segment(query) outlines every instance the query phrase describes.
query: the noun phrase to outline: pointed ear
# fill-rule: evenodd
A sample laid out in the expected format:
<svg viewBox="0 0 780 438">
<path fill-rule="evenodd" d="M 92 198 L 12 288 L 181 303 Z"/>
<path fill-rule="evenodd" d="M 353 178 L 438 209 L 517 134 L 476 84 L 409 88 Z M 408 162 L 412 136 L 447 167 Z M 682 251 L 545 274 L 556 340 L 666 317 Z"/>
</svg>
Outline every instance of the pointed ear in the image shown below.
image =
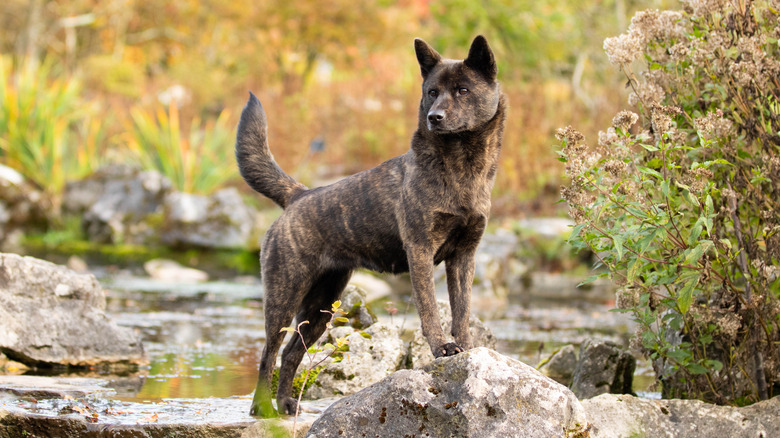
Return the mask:
<svg viewBox="0 0 780 438">
<path fill-rule="evenodd" d="M 478 35 L 473 41 L 469 51 L 468 57 L 464 60 L 464 64 L 470 68 L 479 72 L 487 79 L 491 81 L 495 80 L 497 75 L 497 68 L 492 50 L 490 48 L 487 41 L 483 35 Z"/>
<path fill-rule="evenodd" d="M 432 70 L 442 59 L 440 54 L 434 50 L 431 46 L 421 39 L 417 38 L 414 41 L 416 54 L 423 78 L 426 78 L 427 76 Z"/>
</svg>

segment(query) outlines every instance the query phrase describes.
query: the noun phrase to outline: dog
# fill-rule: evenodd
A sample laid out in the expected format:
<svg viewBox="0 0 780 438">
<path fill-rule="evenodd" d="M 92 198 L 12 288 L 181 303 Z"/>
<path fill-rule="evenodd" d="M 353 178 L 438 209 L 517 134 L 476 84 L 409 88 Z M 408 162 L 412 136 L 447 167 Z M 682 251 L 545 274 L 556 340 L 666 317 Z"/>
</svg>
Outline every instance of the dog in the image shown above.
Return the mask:
<svg viewBox="0 0 780 438">
<path fill-rule="evenodd" d="M 324 332 L 330 315 L 324 313 L 339 297 L 357 267 L 390 273 L 409 272 L 422 330 L 435 357 L 455 355 L 472 347 L 468 324 L 476 250 L 488 221 L 491 204 L 490 196 L 497 170 L 507 109 L 507 101 L 498 82 L 495 56 L 483 35 L 474 38 L 465 61 L 445 59 L 422 39 L 415 39 L 414 46 L 423 81 L 417 128 L 409 152 L 325 187 L 309 189 L 285 173 L 274 160 L 268 146 L 266 116 L 261 104 L 251 92 L 238 124 L 235 154 L 241 175 L 250 187 L 267 197 L 285 210 L 270 227 L 261 244 L 261 272 L 263 284 L 266 339 L 259 367 L 259 374 L 250 414 L 265 417 L 277 415 L 271 403 L 272 373 L 285 333 L 279 331 L 294 320 L 310 322 L 299 327 L 306 346 L 314 344 Z M 296 415 L 298 402 L 292 397 L 292 380 L 306 349 L 299 336 L 292 337 L 283 351 L 276 398 L 279 412 Z M 434 292 L 433 266 L 445 262 L 448 292 L 453 317 L 451 334 L 456 342 L 448 342 L 442 329 Z"/>
</svg>

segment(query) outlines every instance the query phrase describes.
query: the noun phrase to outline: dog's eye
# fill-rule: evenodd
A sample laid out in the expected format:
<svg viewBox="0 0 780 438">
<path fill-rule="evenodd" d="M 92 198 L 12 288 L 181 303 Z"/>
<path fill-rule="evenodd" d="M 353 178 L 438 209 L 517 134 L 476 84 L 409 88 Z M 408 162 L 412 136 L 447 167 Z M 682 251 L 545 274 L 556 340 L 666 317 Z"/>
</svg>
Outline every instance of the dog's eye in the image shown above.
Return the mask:
<svg viewBox="0 0 780 438">
<path fill-rule="evenodd" d="M 459 88 L 457 92 L 458 95 L 460 96 L 464 96 L 468 94 L 469 92 L 470 91 L 466 88 Z"/>
<path fill-rule="evenodd" d="M 430 89 L 428 93 L 430 97 L 435 98 L 439 95 L 438 91 L 434 89 L 431 90 Z"/>
</svg>

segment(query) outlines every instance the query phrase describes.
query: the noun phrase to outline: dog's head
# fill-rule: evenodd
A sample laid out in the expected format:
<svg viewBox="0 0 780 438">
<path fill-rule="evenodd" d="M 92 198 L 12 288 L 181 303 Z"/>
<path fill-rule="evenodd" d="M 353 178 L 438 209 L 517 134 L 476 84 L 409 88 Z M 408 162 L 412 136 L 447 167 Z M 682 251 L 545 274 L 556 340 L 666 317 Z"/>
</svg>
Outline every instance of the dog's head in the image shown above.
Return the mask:
<svg viewBox="0 0 780 438">
<path fill-rule="evenodd" d="M 501 92 L 496 78 L 497 68 L 493 54 L 486 39 L 480 35 L 473 40 L 467 59 L 462 61 L 445 59 L 422 39 L 415 39 L 415 49 L 423 79 L 420 113 L 420 130 L 424 127 L 429 131 L 436 134 L 458 133 L 476 130 L 494 117 L 498 108 Z"/>
</svg>

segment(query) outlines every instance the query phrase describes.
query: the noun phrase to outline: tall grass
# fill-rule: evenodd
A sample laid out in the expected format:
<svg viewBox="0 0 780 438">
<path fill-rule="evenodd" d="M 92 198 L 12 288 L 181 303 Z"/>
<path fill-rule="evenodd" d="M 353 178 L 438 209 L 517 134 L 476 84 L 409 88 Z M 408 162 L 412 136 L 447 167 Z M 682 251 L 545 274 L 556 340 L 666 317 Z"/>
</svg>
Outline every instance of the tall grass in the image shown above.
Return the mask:
<svg viewBox="0 0 780 438">
<path fill-rule="evenodd" d="M 183 127 L 178 108 L 172 104 L 165 108 L 159 107 L 151 113 L 138 106 L 130 110 L 131 121 L 126 131 L 127 144 L 132 158 L 144 168 L 157 170 L 169 178 L 177 190 L 192 193 L 210 193 L 238 175 L 233 152 L 234 133 L 229 111 L 224 111 L 214 120 L 204 121 L 196 117 L 187 128 Z"/>
<path fill-rule="evenodd" d="M 6 57 L 0 57 L 0 161 L 17 170 L 44 189 L 56 201 L 66 181 L 84 176 L 98 166 L 101 156 L 100 149 L 106 136 L 102 119 L 97 118 L 93 107 L 81 98 L 81 85 L 78 80 L 71 78 L 57 78 L 51 64 L 45 63 L 39 66 L 24 62 L 16 66 Z"/>
</svg>

